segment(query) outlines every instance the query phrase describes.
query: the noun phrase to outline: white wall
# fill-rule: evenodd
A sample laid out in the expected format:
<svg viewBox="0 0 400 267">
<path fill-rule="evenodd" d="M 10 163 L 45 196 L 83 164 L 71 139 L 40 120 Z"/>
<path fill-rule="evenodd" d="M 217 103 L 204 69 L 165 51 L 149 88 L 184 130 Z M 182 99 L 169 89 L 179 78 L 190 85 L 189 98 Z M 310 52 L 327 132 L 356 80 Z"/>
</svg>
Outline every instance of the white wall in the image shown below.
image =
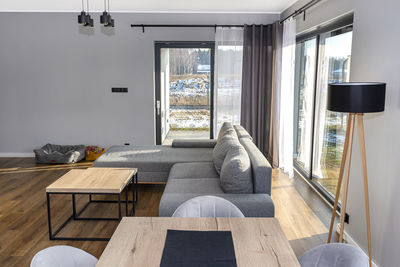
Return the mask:
<svg viewBox="0 0 400 267">
<path fill-rule="evenodd" d="M 143 34 L 139 28 L 131 29 L 130 23 L 171 23 L 214 24 L 271 23 L 279 19 L 279 14 L 113 14 L 117 26 L 113 29 L 101 27 L 99 23 L 99 14 L 94 14 L 95 28 L 86 28 L 78 25 L 76 13 L 4 13 L 0 14 L 0 153 L 26 153 L 48 142 L 62 144 L 93 144 L 107 146 L 128 142 L 132 144 L 154 144 L 154 41 L 213 41 L 215 33 L 213 28 L 157 28 L 149 29 Z M 129 87 L 129 94 L 111 94 L 111 87 Z"/>
<path fill-rule="evenodd" d="M 354 19 L 351 76 L 351 81 L 381 81 L 387 83 L 386 109 L 384 113 L 365 115 L 365 127 L 371 218 L 373 259 L 380 266 L 390 267 L 399 266 L 400 258 L 399 248 L 400 240 L 400 207 L 397 203 L 398 199 L 397 195 L 400 187 L 399 169 L 400 151 L 400 68 L 400 21 L 397 16 L 400 5 L 399 0 L 325 0 L 308 12 L 305 23 L 299 16 L 298 25 L 299 31 L 303 31 L 336 17 L 354 10 Z M 360 148 L 357 128 L 353 149 L 351 172 L 347 212 L 350 216 L 350 224 L 344 227 L 347 232 L 367 253 L 367 245 Z M 307 2 L 302 0 L 294 6 L 284 12 L 283 17 Z"/>
</svg>

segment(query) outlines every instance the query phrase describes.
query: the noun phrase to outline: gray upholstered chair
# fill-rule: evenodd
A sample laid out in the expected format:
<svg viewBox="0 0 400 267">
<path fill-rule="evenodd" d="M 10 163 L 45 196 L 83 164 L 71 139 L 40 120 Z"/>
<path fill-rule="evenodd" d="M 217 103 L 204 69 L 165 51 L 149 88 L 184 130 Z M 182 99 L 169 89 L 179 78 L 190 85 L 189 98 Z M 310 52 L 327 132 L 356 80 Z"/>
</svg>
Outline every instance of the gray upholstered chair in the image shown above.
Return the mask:
<svg viewBox="0 0 400 267">
<path fill-rule="evenodd" d="M 47 248 L 40 251 L 34 256 L 31 262 L 31 267 L 86 267 L 95 267 L 98 261 L 95 257 L 88 253 L 80 249 L 69 246 L 53 246 L 48 248 Z"/>
<path fill-rule="evenodd" d="M 368 267 L 369 263 L 368 258 L 360 249 L 352 245 L 340 243 L 331 243 L 318 246 L 308 251 L 302 255 L 299 259 L 300 265 L 303 267 Z"/>
<path fill-rule="evenodd" d="M 175 211 L 171 217 L 244 217 L 243 213 L 233 204 L 227 200 L 219 197 L 213 196 L 200 196 L 188 200 L 180 205 Z"/>
</svg>

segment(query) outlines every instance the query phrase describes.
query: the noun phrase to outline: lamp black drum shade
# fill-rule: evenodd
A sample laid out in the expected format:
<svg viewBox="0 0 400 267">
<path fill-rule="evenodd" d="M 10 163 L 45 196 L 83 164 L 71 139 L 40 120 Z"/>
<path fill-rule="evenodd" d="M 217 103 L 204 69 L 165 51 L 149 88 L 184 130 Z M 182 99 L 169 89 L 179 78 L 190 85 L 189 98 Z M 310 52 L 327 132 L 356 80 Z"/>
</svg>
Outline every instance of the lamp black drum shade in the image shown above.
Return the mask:
<svg viewBox="0 0 400 267">
<path fill-rule="evenodd" d="M 369 82 L 352 82 L 350 83 L 334 83 L 328 85 L 328 94 L 327 109 L 331 111 L 353 113 L 365 113 L 380 112 L 384 111 L 386 85 L 385 83 Z"/>
</svg>

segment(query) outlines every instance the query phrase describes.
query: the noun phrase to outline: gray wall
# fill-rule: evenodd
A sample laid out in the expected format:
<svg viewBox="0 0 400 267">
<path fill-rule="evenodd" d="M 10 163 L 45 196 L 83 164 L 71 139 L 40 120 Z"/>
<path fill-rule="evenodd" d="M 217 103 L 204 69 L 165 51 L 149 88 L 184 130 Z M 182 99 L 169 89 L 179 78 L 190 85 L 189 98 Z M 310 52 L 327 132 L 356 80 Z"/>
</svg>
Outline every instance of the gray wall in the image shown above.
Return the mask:
<svg viewBox="0 0 400 267">
<path fill-rule="evenodd" d="M 94 14 L 95 28 L 85 28 L 78 25 L 76 13 L 0 13 L 0 153 L 26 153 L 48 142 L 63 144 L 94 144 L 106 146 L 128 142 L 132 144 L 154 144 L 154 41 L 214 41 L 214 29 L 206 28 L 159 28 L 147 29 L 144 35 L 139 28 L 134 29 L 130 28 L 130 23 L 173 23 L 214 24 L 271 23 L 279 19 L 279 14 L 117 14 L 113 14 L 116 26 L 113 30 L 99 26 L 99 14 Z M 129 87 L 129 94 L 111 94 L 111 87 Z"/>
<path fill-rule="evenodd" d="M 351 81 L 382 81 L 387 83 L 386 109 L 384 113 L 365 115 L 365 130 L 371 217 L 373 258 L 378 265 L 388 267 L 399 266 L 400 258 L 399 248 L 400 240 L 400 207 L 398 203 L 398 193 L 400 186 L 399 170 L 400 148 L 400 128 L 399 124 L 400 112 L 400 54 L 399 50 L 400 38 L 400 21 L 397 16 L 400 5 L 399 0 L 355 0 L 351 1 L 339 0 L 328 0 L 308 12 L 306 22 L 299 20 L 299 29 L 304 30 L 308 27 L 314 27 L 325 20 L 329 20 L 348 11 L 354 10 L 354 23 L 351 72 Z M 350 224 L 345 229 L 354 240 L 367 252 L 367 245 L 360 148 L 357 128 L 356 127 L 351 168 L 351 175 L 348 202 L 348 212 L 350 216 Z"/>
<path fill-rule="evenodd" d="M 399 0 L 355 0 L 355 12 L 351 75 L 352 81 L 382 81 L 387 83 L 386 108 L 384 113 L 365 116 L 365 125 L 369 188 L 371 207 L 371 218 L 373 253 L 375 261 L 381 266 L 399 266 L 400 258 L 399 248 L 400 240 L 400 208 L 398 204 L 400 183 L 399 175 L 400 143 L 400 56 L 399 48 L 400 40 L 400 21 L 397 16 L 400 5 Z M 349 213 L 351 218 L 348 232 L 366 249 L 367 245 L 362 185 L 362 175 L 359 140 L 357 136 L 355 143 L 351 174 L 352 180 L 349 191 Z"/>
</svg>

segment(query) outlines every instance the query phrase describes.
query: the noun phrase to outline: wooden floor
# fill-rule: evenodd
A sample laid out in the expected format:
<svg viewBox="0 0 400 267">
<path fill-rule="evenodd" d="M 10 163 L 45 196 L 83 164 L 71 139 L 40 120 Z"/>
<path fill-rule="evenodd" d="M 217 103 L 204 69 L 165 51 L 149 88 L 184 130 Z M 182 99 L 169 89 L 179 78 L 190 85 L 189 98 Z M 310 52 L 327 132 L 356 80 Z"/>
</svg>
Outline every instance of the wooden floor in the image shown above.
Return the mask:
<svg viewBox="0 0 400 267">
<path fill-rule="evenodd" d="M 108 242 L 54 241 L 49 241 L 48 234 L 45 187 L 73 168 L 86 168 L 91 166 L 90 161 L 71 165 L 36 165 L 33 158 L 0 158 L 0 266 L 29 266 L 30 261 L 36 252 L 49 246 L 65 244 L 83 249 L 99 258 L 107 243 Z M 275 203 L 276 215 L 297 256 L 299 256 L 305 251 L 315 246 L 326 242 L 331 210 L 301 178 L 290 179 L 280 171 L 273 170 L 272 197 Z M 139 185 L 139 200 L 136 210 L 136 216 L 158 216 L 158 206 L 165 185 Z M 117 222 L 81 221 L 79 222 L 72 222 L 59 234 L 64 235 L 110 236 L 117 226 Z M 59 225 L 72 213 L 71 196 L 59 196 L 52 198 L 53 223 Z M 114 204 L 93 204 L 82 216 L 116 216 L 117 212 Z M 84 197 L 79 197 L 77 206 L 81 206 L 88 200 Z"/>
</svg>

